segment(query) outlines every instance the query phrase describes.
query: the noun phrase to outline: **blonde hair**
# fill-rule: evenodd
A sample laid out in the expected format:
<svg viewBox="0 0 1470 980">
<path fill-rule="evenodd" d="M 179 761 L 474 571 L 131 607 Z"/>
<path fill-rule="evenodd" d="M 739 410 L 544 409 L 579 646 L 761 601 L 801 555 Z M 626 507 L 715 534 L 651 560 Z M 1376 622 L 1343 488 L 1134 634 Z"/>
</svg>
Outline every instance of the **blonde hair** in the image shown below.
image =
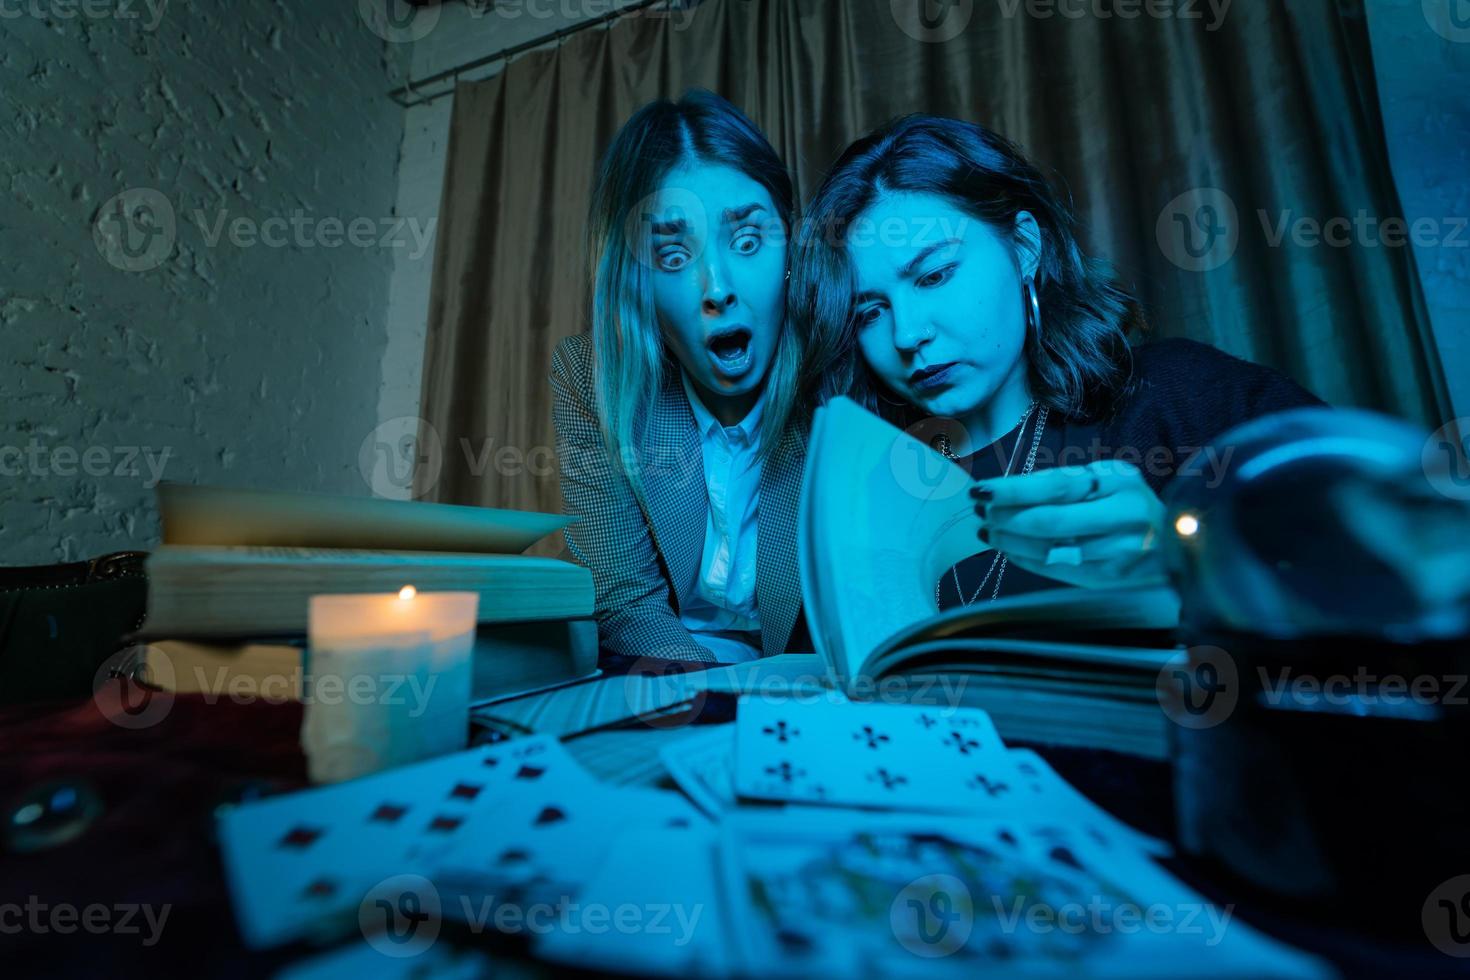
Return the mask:
<svg viewBox="0 0 1470 980">
<path fill-rule="evenodd" d="M 596 408 L 608 451 L 642 499 L 642 474 L 649 452 L 676 451 L 678 447 L 645 447 L 651 405 L 664 383 L 666 370 L 678 369 L 664 343 L 653 309 L 652 285 L 649 275 L 652 259 L 642 206 L 657 191 L 665 176 L 682 162 L 694 161 L 731 166 L 765 187 L 788 233 L 792 225 L 793 195 L 789 174 L 763 135 L 735 106 L 714 93 L 694 89 L 677 102 L 659 100 L 641 107 L 616 134 L 600 165 L 588 221 L 588 251 L 592 281 L 592 332 Z M 800 412 L 799 379 L 802 357 L 801 337 L 783 322 L 775 356 L 767 372 L 761 453 L 764 458 L 778 445 L 789 421 Z"/>
</svg>

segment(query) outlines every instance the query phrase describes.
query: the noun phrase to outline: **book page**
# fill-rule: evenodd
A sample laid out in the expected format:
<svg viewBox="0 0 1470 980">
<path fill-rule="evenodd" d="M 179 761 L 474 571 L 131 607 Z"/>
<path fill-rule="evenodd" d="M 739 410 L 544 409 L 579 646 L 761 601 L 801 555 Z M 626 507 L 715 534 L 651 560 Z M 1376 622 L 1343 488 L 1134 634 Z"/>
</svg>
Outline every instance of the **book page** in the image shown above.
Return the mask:
<svg viewBox="0 0 1470 980">
<path fill-rule="evenodd" d="M 518 554 L 545 536 L 566 527 L 573 519 L 560 515 L 434 503 L 266 490 L 246 490 L 164 483 L 158 486 L 158 502 L 165 545 L 277 546 L 408 551 L 433 551 Z"/>
</svg>

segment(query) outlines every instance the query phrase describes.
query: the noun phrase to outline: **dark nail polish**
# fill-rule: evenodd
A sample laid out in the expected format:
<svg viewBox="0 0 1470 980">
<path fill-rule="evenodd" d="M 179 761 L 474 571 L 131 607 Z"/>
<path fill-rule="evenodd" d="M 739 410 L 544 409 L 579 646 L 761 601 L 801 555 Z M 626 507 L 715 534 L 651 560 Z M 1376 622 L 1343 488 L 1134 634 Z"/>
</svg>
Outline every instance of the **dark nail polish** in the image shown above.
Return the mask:
<svg viewBox="0 0 1470 980">
<path fill-rule="evenodd" d="M 979 539 L 984 543 L 989 544 L 989 533 L 988 528 L 982 527 L 979 532 Z"/>
<path fill-rule="evenodd" d="M 987 501 L 993 498 L 993 491 L 987 488 L 977 486 L 970 489 L 970 494 L 974 500 Z"/>
</svg>

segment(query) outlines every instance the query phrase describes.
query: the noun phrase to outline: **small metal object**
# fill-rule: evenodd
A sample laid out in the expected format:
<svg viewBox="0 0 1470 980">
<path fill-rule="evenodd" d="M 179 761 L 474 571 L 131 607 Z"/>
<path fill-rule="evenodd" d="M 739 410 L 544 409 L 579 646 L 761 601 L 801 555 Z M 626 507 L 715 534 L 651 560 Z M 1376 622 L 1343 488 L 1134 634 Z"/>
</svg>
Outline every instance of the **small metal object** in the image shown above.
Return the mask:
<svg viewBox="0 0 1470 980">
<path fill-rule="evenodd" d="M 81 779 L 49 781 L 38 785 L 13 800 L 5 811 L 5 837 L 7 849 L 13 853 L 31 853 L 61 846 L 79 837 L 89 829 L 103 810 L 101 799 L 91 783 Z"/>
</svg>

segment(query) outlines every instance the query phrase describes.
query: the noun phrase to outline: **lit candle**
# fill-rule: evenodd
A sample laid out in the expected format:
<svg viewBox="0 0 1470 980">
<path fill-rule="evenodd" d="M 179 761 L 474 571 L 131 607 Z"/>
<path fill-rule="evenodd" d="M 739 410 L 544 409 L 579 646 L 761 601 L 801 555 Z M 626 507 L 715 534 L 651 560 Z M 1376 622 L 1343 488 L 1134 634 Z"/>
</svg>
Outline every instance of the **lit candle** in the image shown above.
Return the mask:
<svg viewBox="0 0 1470 980">
<path fill-rule="evenodd" d="M 410 584 L 397 593 L 361 595 L 318 595 L 310 598 L 308 670 L 302 740 L 313 782 L 335 782 L 465 748 L 473 668 L 471 657 L 478 609 L 477 593 L 420 593 Z"/>
</svg>

